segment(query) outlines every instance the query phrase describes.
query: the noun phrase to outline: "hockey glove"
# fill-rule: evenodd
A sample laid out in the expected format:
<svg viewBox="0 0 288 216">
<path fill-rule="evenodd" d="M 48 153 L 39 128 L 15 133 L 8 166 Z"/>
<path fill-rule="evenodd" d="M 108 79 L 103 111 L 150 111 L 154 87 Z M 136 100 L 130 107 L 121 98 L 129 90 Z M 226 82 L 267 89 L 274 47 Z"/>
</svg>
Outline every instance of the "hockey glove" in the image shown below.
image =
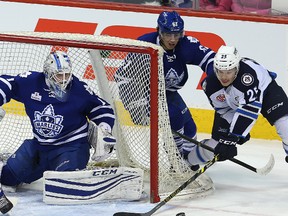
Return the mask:
<svg viewBox="0 0 288 216">
<path fill-rule="evenodd" d="M 237 155 L 237 149 L 236 145 L 240 138 L 234 135 L 230 134 L 229 135 L 220 137 L 218 141 L 218 143 L 214 150 L 215 155 L 219 154 L 219 161 L 222 161 L 233 158 L 234 157 Z"/>
<path fill-rule="evenodd" d="M 112 153 L 114 149 L 116 144 L 116 139 L 111 135 L 113 134 L 104 128 L 100 126 L 99 126 L 101 131 L 102 131 L 103 136 L 104 148 L 104 149 L 107 154 L 111 154 Z"/>
<path fill-rule="evenodd" d="M 116 139 L 112 136 L 111 131 L 111 129 L 109 125 L 105 123 L 99 123 L 101 124 L 97 127 L 95 123 L 91 121 L 90 121 L 89 125 L 88 136 L 88 140 L 90 144 L 94 149 L 94 153 L 91 158 L 91 159 L 97 162 L 99 162 L 103 161 L 108 158 L 112 154 L 116 144 Z"/>
</svg>

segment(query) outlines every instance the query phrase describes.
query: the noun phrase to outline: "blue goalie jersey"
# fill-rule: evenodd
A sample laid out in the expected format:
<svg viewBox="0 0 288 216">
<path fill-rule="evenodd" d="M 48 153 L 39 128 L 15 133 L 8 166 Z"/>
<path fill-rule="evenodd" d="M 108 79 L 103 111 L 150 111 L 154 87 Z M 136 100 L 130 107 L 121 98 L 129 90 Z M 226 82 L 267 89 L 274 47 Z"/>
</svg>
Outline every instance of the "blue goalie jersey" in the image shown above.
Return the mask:
<svg viewBox="0 0 288 216">
<path fill-rule="evenodd" d="M 73 79 L 69 88 L 69 95 L 66 101 L 62 102 L 56 99 L 54 93 L 50 91 L 45 81 L 45 77 L 43 73 L 29 71 L 14 77 L 4 75 L 0 77 L 0 105 L 3 105 L 13 99 L 23 103 L 25 107 L 25 110 L 30 120 L 33 130 L 34 139 L 36 139 L 41 146 L 57 146 L 74 142 L 83 139 L 87 140 L 88 123 L 87 118 L 93 121 L 98 125 L 102 122 L 109 124 L 113 128 L 115 118 L 113 110 L 109 103 L 99 97 L 89 88 L 87 84 L 79 80 L 77 77 L 73 76 Z"/>
</svg>

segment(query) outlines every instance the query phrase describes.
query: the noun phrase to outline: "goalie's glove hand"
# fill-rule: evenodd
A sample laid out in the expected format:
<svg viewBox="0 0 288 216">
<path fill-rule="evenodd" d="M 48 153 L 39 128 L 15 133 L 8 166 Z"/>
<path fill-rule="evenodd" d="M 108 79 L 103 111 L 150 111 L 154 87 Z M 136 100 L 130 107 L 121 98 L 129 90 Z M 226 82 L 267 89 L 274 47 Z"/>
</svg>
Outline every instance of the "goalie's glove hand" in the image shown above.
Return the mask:
<svg viewBox="0 0 288 216">
<path fill-rule="evenodd" d="M 111 127 L 106 123 L 100 123 L 98 127 L 95 124 L 91 123 L 93 124 L 89 124 L 89 126 L 92 125 L 91 129 L 95 128 L 92 131 L 94 136 L 92 136 L 92 142 L 90 142 L 91 146 L 94 148 L 94 152 L 91 158 L 93 160 L 97 162 L 99 162 L 103 161 L 108 158 L 112 154 L 116 144 L 116 140 L 112 135 L 111 131 Z"/>
<path fill-rule="evenodd" d="M 226 136 L 223 136 L 219 138 L 218 143 L 215 148 L 214 150 L 214 154 L 216 155 L 219 154 L 219 161 L 222 161 L 233 158 L 234 157 L 237 155 L 237 149 L 236 145 L 240 138 L 236 136 L 231 134 L 227 134 Z"/>
<path fill-rule="evenodd" d="M 107 127 L 107 125 L 102 123 L 99 125 L 99 129 L 101 130 L 103 137 L 102 137 L 104 144 L 104 149 L 107 154 L 111 154 L 115 148 L 116 143 L 116 139 L 114 138 L 112 134 L 111 129 L 110 127 Z"/>
<path fill-rule="evenodd" d="M 112 135 L 111 133 L 107 132 L 106 134 L 102 134 L 104 135 L 103 139 L 104 145 L 104 149 L 107 154 L 111 154 L 115 148 L 116 144 L 116 140 Z"/>
</svg>

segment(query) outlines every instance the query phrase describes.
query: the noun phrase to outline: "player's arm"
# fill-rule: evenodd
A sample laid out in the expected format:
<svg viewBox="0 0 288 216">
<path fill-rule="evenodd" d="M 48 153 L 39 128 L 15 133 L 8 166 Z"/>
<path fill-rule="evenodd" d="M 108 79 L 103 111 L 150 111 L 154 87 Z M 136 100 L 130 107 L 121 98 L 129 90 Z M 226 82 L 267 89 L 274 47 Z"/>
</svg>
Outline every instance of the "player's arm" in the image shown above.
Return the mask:
<svg viewBox="0 0 288 216">
<path fill-rule="evenodd" d="M 256 122 L 257 119 L 260 113 L 262 106 L 262 104 L 260 100 L 256 100 L 251 103 L 239 106 L 236 111 L 233 117 L 230 127 L 230 132 L 235 135 L 241 137 L 246 137 L 249 133 Z"/>
<path fill-rule="evenodd" d="M 189 57 L 188 62 L 189 64 L 198 65 L 203 71 L 207 73 L 207 75 L 211 75 L 214 74 L 213 65 L 213 59 L 215 55 L 215 52 L 211 49 L 201 44 L 198 39 L 195 38 L 190 36 L 185 37 L 183 39 L 183 44 L 185 48 L 185 55 Z"/>
<path fill-rule="evenodd" d="M 89 106 L 89 112 L 87 116 L 89 120 L 88 136 L 88 140 L 90 144 L 94 149 L 94 153 L 92 159 L 96 161 L 102 161 L 109 157 L 112 153 L 115 148 L 116 140 L 112 134 L 112 130 L 114 125 L 115 119 L 115 115 L 113 110 L 110 104 L 102 98 L 98 97 L 95 93 L 90 90 L 91 95 L 90 98 L 91 98 Z"/>
<path fill-rule="evenodd" d="M 220 160 L 225 160 L 233 157 L 237 155 L 237 149 L 236 144 L 242 144 L 250 139 L 250 132 L 256 121 L 258 117 L 261 110 L 262 104 L 261 98 L 262 98 L 260 90 L 257 88 L 257 84 L 244 91 L 242 95 L 238 95 L 240 104 L 237 109 L 233 113 L 231 122 L 227 122 L 228 126 L 228 129 L 226 133 L 219 132 L 218 144 L 215 148 L 215 154 L 220 153 Z M 224 126 L 222 122 L 221 127 Z"/>
<path fill-rule="evenodd" d="M 2 75 L 4 76 L 0 76 L 0 106 L 2 106 L 4 104 L 9 102 L 12 98 L 13 92 L 12 93 L 13 87 L 14 77 L 8 76 Z"/>
<path fill-rule="evenodd" d="M 239 94 L 239 105 L 237 109 L 236 109 L 230 125 L 230 133 L 231 133 L 241 138 L 243 138 L 247 136 L 255 124 L 262 109 L 263 93 L 259 88 L 258 86 L 258 82 L 254 81 L 254 83 L 250 85 L 249 84 L 249 88 L 244 88 L 247 87 L 243 85 L 244 87 L 241 94 Z M 255 76 L 254 79 L 255 81 Z"/>
<path fill-rule="evenodd" d="M 149 102 L 150 100 L 149 87 L 148 83 L 150 82 L 150 71 L 146 70 L 150 67 L 145 66 L 150 62 L 143 63 L 143 55 L 136 54 L 134 53 L 130 53 L 123 62 L 123 63 L 116 72 L 114 76 L 116 82 L 119 90 L 119 93 L 125 109 L 128 111 L 134 124 L 145 125 L 149 125 L 150 107 Z"/>
<path fill-rule="evenodd" d="M 0 78 L 0 106 L 1 106 L 6 103 L 7 103 L 12 99 L 22 102 L 24 97 L 25 93 L 26 92 L 21 89 L 27 89 L 27 85 L 28 87 L 30 83 L 29 77 L 32 73 L 29 71 L 20 74 L 16 76 L 6 75 L 1 75 Z"/>
</svg>

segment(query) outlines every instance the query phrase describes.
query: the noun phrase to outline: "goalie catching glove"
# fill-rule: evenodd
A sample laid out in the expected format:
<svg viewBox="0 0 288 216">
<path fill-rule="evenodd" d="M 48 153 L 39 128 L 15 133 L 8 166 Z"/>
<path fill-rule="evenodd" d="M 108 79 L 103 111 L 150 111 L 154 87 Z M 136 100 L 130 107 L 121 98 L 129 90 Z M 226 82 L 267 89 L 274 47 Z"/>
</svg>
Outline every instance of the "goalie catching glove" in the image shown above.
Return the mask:
<svg viewBox="0 0 288 216">
<path fill-rule="evenodd" d="M 89 123 L 88 134 L 88 141 L 93 148 L 94 148 L 94 152 L 91 158 L 93 160 L 97 162 L 99 162 L 103 161 L 108 158 L 112 154 L 116 144 L 116 140 L 112 135 L 111 128 L 108 124 L 104 123 L 100 123 L 98 127 L 97 126 L 94 122 L 90 121 Z"/>
</svg>

